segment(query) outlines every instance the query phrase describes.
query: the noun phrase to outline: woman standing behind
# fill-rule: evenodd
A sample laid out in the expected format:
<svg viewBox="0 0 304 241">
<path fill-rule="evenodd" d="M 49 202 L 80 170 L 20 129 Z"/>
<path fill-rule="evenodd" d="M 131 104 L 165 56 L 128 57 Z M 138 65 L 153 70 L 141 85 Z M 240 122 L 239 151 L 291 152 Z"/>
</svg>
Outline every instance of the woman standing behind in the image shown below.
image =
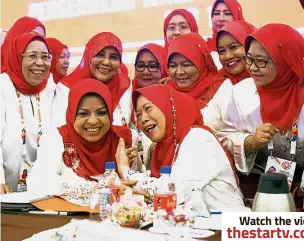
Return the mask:
<svg viewBox="0 0 304 241">
<path fill-rule="evenodd" d="M 151 43 L 143 46 L 138 50 L 135 62 L 135 77 L 132 82 L 133 88 L 134 89 L 145 87 L 158 83 L 159 80 L 167 76 L 165 69 L 165 66 L 167 55 L 163 47 L 153 43 Z"/>
<path fill-rule="evenodd" d="M 138 50 L 135 62 L 135 77 L 132 82 L 133 89 L 136 89 L 149 86 L 157 83 L 163 78 L 167 76 L 165 69 L 166 59 L 167 54 L 164 49 L 164 48 L 156 44 L 152 43 L 143 46 Z M 152 148 L 150 148 L 152 143 L 149 138 L 143 134 L 143 132 L 136 128 L 136 115 L 133 110 L 132 121 L 134 128 L 138 131 L 139 139 L 139 150 L 142 154 L 141 156 L 144 164 L 149 170 L 150 166 L 150 161 L 152 153 Z"/>
<path fill-rule="evenodd" d="M 233 156 L 238 170 L 245 173 L 256 172 L 264 172 L 267 165 L 277 167 L 278 163 L 271 163 L 272 156 L 283 159 L 284 165 L 279 165 L 278 170 L 288 174 L 293 177 L 292 190 L 300 186 L 304 162 L 303 146 L 304 142 L 304 74 L 303 70 L 304 62 L 304 41 L 301 35 L 288 25 L 280 24 L 267 24 L 246 38 L 245 47 L 247 56 L 244 58 L 249 72 L 253 79 L 247 79 L 234 86 L 231 102 L 228 107 L 227 115 L 224 120 L 224 125 L 219 135 L 223 144 Z M 297 164 L 294 174 L 283 168 Z M 255 193 L 258 180 L 248 189 L 252 190 L 251 197 Z M 304 188 L 302 179 L 302 190 Z"/>
<path fill-rule="evenodd" d="M 209 51 L 203 38 L 195 33 L 190 33 L 178 37 L 173 41 L 169 47 L 169 58 L 168 56 L 169 76 L 173 79 L 167 83 L 177 91 L 185 93 L 195 99 L 200 105 L 205 124 L 209 127 L 216 133 L 222 127 L 222 118 L 226 113 L 227 106 L 230 99 L 232 88 L 232 84 L 229 79 L 225 80 L 222 76 L 219 75 L 213 61 Z"/>
<path fill-rule="evenodd" d="M 242 80 L 250 77 L 250 75 L 246 68 L 246 64 L 243 57 L 246 55 L 244 46 L 246 37 L 257 29 L 254 26 L 244 21 L 233 21 L 226 24 L 218 33 L 216 38 L 217 42 L 217 50 L 219 54 L 219 58 L 223 68 L 218 72 L 223 76 L 230 79 L 233 85 L 236 84 Z"/>
<path fill-rule="evenodd" d="M 123 74 L 120 68 L 122 61 L 122 43 L 118 37 L 111 33 L 107 32 L 103 32 L 92 37 L 86 45 L 86 46 L 82 60 L 78 67 L 69 75 L 64 78 L 58 83 L 52 109 L 52 123 L 58 127 L 66 123 L 65 115 L 68 104 L 68 97 L 70 89 L 79 79 L 86 78 L 92 78 L 100 81 L 108 87 L 112 95 L 114 111 L 113 125 L 128 125 L 130 121 L 132 108 L 131 99 L 132 88 L 131 81 L 127 75 Z"/>
<path fill-rule="evenodd" d="M 175 39 L 177 36 L 188 33 L 193 32 L 198 33 L 198 28 L 197 23 L 193 15 L 188 11 L 184 9 L 176 9 L 171 12 L 166 18 L 164 22 L 163 32 L 164 32 L 165 47 L 166 53 L 167 53 L 171 40 Z"/>
<path fill-rule="evenodd" d="M 58 83 L 61 79 L 67 75 L 69 65 L 70 53 L 68 49 L 67 45 L 65 45 L 57 39 L 55 38 L 47 38 L 47 41 L 50 49 L 50 53 L 51 53 L 53 57 L 51 67 L 51 73 L 52 73 L 55 84 L 59 84 Z"/>
<path fill-rule="evenodd" d="M 33 33 L 24 33 L 15 38 L 7 55 L 6 73 L 1 74 L 1 107 L 0 157 L 1 193 L 7 193 L 11 191 L 21 191 L 26 190 L 26 178 L 32 167 L 36 158 L 40 137 L 45 129 L 50 123 L 52 98 L 53 100 L 55 86 L 53 81 L 48 81 L 52 57 L 49 53 L 48 46 L 45 39 L 41 36 Z"/>
<path fill-rule="evenodd" d="M 36 163 L 28 178 L 28 185 L 29 191 L 36 193 L 40 193 L 61 195 L 69 201 L 81 205 L 89 205 L 90 198 L 97 187 L 96 182 L 90 177 L 92 176 L 105 173 L 105 162 L 116 162 L 115 155 L 120 138 L 124 139 L 128 148 L 127 155 L 132 159 L 132 152 L 136 149 L 130 146 L 135 144 L 136 140 L 127 127 L 112 125 L 113 107 L 111 94 L 106 86 L 99 81 L 94 79 L 80 79 L 72 88 L 69 94 L 69 98 L 66 119 L 66 124 L 58 128 L 51 127 L 46 131 L 41 139 L 41 146 L 39 149 Z M 40 183 L 45 180 L 43 185 Z"/>
<path fill-rule="evenodd" d="M 5 65 L 7 60 L 7 55 L 10 48 L 15 37 L 23 33 L 32 32 L 39 34 L 42 36 L 46 36 L 46 31 L 44 25 L 37 19 L 25 16 L 17 20 L 14 24 L 9 30 L 7 34 L 1 47 L 1 73 L 6 72 L 6 69 L 7 70 Z"/>
<path fill-rule="evenodd" d="M 240 4 L 239 4 L 237 0 L 216 0 L 213 4 L 211 12 L 211 18 L 213 34 L 211 38 L 208 38 L 206 42 L 208 48 L 211 52 L 211 54 L 219 70 L 222 67 L 218 60 L 217 48 L 216 43 L 216 36 L 219 30 L 223 27 L 229 22 L 233 21 L 234 20 L 240 20 L 245 21 L 244 16 L 243 18 L 242 8 Z"/>
</svg>

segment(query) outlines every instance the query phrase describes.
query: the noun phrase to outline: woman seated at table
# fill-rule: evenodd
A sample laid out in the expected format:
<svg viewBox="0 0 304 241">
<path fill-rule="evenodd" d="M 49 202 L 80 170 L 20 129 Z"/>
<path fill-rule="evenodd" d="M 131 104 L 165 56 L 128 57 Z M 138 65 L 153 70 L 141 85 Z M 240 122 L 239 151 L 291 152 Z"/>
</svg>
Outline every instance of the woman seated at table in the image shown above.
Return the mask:
<svg viewBox="0 0 304 241">
<path fill-rule="evenodd" d="M 34 33 L 24 33 L 15 38 L 7 55 L 6 73 L 0 74 L 0 80 L 1 86 L 0 90 L 1 98 L 1 120 L 0 143 L 0 167 L 1 193 L 7 193 L 11 191 L 22 191 L 26 190 L 26 182 L 27 176 L 35 162 L 40 138 L 46 127 L 50 124 L 51 114 L 51 107 L 55 88 L 55 84 L 49 80 L 51 63 L 52 57 L 49 53 L 48 46 L 44 37 Z"/>
<path fill-rule="evenodd" d="M 92 78 L 100 81 L 108 87 L 112 96 L 114 110 L 113 123 L 115 125 L 128 125 L 131 118 L 132 107 L 131 98 L 132 88 L 131 81 L 128 76 L 123 73 L 127 70 L 121 70 L 122 66 L 122 43 L 120 39 L 112 33 L 106 32 L 102 32 L 92 37 L 86 45 L 82 60 L 78 67 L 69 75 L 64 78 L 58 83 L 52 109 L 52 124 L 58 127 L 65 124 L 65 115 L 68 103 L 68 96 L 70 89 L 76 82 L 76 80 L 83 78 Z"/>
<path fill-rule="evenodd" d="M 69 102 L 66 118 L 66 124 L 57 129 L 56 127 L 51 128 L 42 136 L 38 153 L 36 164 L 32 170 L 28 178 L 28 190 L 32 192 L 39 193 L 62 195 L 69 201 L 81 205 L 88 205 L 93 191 L 97 186 L 95 181 L 92 181 L 91 176 L 104 173 L 105 169 L 105 162 L 110 161 L 115 162 L 115 155 L 120 137 L 125 140 L 130 159 L 135 156 L 131 153 L 137 148 L 130 146 L 136 144 L 136 138 L 127 127 L 112 125 L 113 107 L 111 94 L 106 86 L 97 80 L 93 79 L 74 79 L 78 83 L 73 86 L 69 94 Z"/>
<path fill-rule="evenodd" d="M 164 48 L 154 43 L 150 43 L 143 46 L 138 50 L 135 62 L 135 77 L 132 82 L 133 89 L 136 89 L 149 86 L 157 83 L 163 78 L 167 76 L 165 69 L 166 59 L 166 54 Z M 153 148 L 150 148 L 152 143 L 150 139 L 145 136 L 140 130 L 136 128 L 136 114 L 134 110 L 132 114 L 132 119 L 133 127 L 137 130 L 139 137 L 139 151 L 143 154 L 139 156 L 141 156 L 145 165 L 149 170 L 150 166 L 151 153 Z"/>
<path fill-rule="evenodd" d="M 7 69 L 5 65 L 6 65 L 8 58 L 8 53 L 15 38 L 19 35 L 23 33 L 27 33 L 31 32 L 36 33 L 44 37 L 46 36 L 46 30 L 44 26 L 38 19 L 26 16 L 17 20 L 9 30 L 6 35 L 2 45 L 1 46 L 1 73 L 6 72 Z"/>
<path fill-rule="evenodd" d="M 231 81 L 219 75 L 205 43 L 204 39 L 199 35 L 195 33 L 190 33 L 179 36 L 171 42 L 169 48 L 168 63 L 169 75 L 172 79 L 167 84 L 171 86 L 177 91 L 185 93 L 195 99 L 200 105 L 205 125 L 211 128 L 216 133 L 222 127 L 222 118 L 226 113 L 227 105 L 230 99 L 232 88 Z"/>
<path fill-rule="evenodd" d="M 62 42 L 55 38 L 47 38 L 47 41 L 49 45 L 50 49 L 50 53 L 51 53 L 53 57 L 51 67 L 51 73 L 52 73 L 55 84 L 59 84 L 58 83 L 62 78 L 66 76 L 68 71 L 69 65 L 70 53 L 68 49 L 68 46 L 62 43 Z"/>
<path fill-rule="evenodd" d="M 172 166 L 171 178 L 175 181 L 177 190 L 177 199 L 178 203 L 184 202 L 186 197 L 190 195 L 193 189 L 200 190 L 202 199 L 196 201 L 199 203 L 205 202 L 208 209 L 225 210 L 245 209 L 241 193 L 239 189 L 228 157 L 218 141 L 209 129 L 203 125 L 203 121 L 199 107 L 194 99 L 182 93 L 180 93 L 165 85 L 153 85 L 148 87 L 143 88 L 133 91 L 133 103 L 137 116 L 138 126 L 152 141 L 157 143 L 152 156 L 151 169 L 152 178 L 131 170 L 128 165 L 128 158 L 125 153 L 124 141 L 121 138 L 116 158 L 120 174 L 124 179 L 137 180 L 136 188 L 148 191 L 152 196 L 156 189 L 161 166 Z"/>
<path fill-rule="evenodd" d="M 304 41 L 302 36 L 290 26 L 282 24 L 267 24 L 246 38 L 245 47 L 247 55 L 245 61 L 252 78 L 245 80 L 234 86 L 231 101 L 228 106 L 227 115 L 224 119 L 223 128 L 218 136 L 224 145 L 233 156 L 237 169 L 245 173 L 261 173 L 265 171 L 266 166 L 275 166 L 279 172 L 287 173 L 290 177 L 295 176 L 291 191 L 300 186 L 304 164 L 304 92 L 304 74 L 303 70 L 304 62 Z M 267 157 L 272 156 L 286 160 L 282 166 L 278 162 L 271 163 L 273 159 Z M 253 197 L 258 183 L 258 177 L 249 194 Z M 296 162 L 296 169 L 294 174 L 290 172 Z M 304 183 L 302 178 L 302 187 L 304 190 Z M 285 171 L 284 167 L 291 167 Z"/>
</svg>

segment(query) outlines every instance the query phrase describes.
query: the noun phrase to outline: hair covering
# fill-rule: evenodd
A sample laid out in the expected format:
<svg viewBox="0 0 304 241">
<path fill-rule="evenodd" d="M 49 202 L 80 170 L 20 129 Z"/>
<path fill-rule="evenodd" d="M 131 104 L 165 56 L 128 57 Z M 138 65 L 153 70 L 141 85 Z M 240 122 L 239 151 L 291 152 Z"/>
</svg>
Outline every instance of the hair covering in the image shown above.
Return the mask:
<svg viewBox="0 0 304 241">
<path fill-rule="evenodd" d="M 6 57 L 8 52 L 15 37 L 23 33 L 31 32 L 33 30 L 37 27 L 39 26 L 43 28 L 44 32 L 46 33 L 45 27 L 44 26 L 38 19 L 25 16 L 17 20 L 7 33 L 3 43 L 1 47 L 1 73 L 6 72 L 6 63 L 7 59 Z"/>
<path fill-rule="evenodd" d="M 234 21 L 227 23 L 217 34 L 216 38 L 217 48 L 218 50 L 218 42 L 221 35 L 221 33 L 227 33 L 231 35 L 233 37 L 243 46 L 245 46 L 245 40 L 247 36 L 255 31 L 256 29 L 253 25 L 244 21 Z M 237 75 L 232 74 L 223 67 L 219 72 L 220 74 L 226 78 L 229 78 L 233 84 L 233 85 L 241 81 L 242 80 L 250 77 L 250 75 L 246 68 L 245 67 L 243 72 Z"/>
<path fill-rule="evenodd" d="M 53 76 L 54 82 L 57 84 L 65 75 L 60 74 L 56 69 L 56 65 L 59 60 L 61 54 L 64 49 L 68 49 L 67 45 L 63 44 L 62 42 L 55 38 L 47 38 L 47 41 L 49 45 L 50 51 L 50 52 L 53 57 L 51 65 L 51 72 Z"/>
<path fill-rule="evenodd" d="M 271 123 L 281 130 L 288 130 L 297 121 L 304 103 L 304 39 L 298 32 L 288 25 L 282 24 L 267 24 L 256 31 L 246 38 L 245 45 L 246 54 L 249 49 L 251 41 L 254 39 L 260 43 L 267 51 L 271 57 L 276 67 L 276 77 L 271 83 L 265 86 L 257 86 L 257 90 L 260 98 L 260 107 L 261 117 L 264 123 Z"/>
<path fill-rule="evenodd" d="M 11 45 L 10 49 L 7 54 L 7 59 L 8 61 L 6 67 L 6 71 L 13 83 L 16 89 L 20 91 L 22 94 L 27 95 L 35 94 L 39 93 L 46 87 L 50 73 L 49 72 L 41 83 L 37 86 L 33 86 L 26 82 L 22 72 L 22 59 L 23 59 L 22 55 L 29 44 L 33 41 L 38 40 L 44 42 L 48 49 L 48 45 L 44 37 L 40 35 L 33 33 L 22 33 L 14 39 Z"/>
</svg>

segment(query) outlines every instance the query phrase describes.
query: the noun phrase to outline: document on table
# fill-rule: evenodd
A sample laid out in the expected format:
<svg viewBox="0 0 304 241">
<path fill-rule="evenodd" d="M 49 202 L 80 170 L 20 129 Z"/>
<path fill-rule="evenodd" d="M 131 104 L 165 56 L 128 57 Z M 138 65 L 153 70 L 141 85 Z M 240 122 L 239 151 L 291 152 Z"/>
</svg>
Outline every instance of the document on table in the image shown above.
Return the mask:
<svg viewBox="0 0 304 241">
<path fill-rule="evenodd" d="M 32 193 L 25 191 L 27 192 L 16 192 L 5 194 L 0 195 L 1 204 L 2 203 L 12 203 L 25 204 L 34 202 L 51 198 L 53 195 L 38 194 Z"/>
</svg>

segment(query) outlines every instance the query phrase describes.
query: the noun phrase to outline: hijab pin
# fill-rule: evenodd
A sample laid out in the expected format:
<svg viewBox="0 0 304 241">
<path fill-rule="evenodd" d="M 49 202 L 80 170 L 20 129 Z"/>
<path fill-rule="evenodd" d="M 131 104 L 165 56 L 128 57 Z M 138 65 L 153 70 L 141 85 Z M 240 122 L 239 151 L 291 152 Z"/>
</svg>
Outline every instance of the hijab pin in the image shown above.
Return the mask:
<svg viewBox="0 0 304 241">
<path fill-rule="evenodd" d="M 283 46 L 283 44 L 281 43 L 277 46 L 280 48 L 284 47 Z"/>
<path fill-rule="evenodd" d="M 201 47 L 201 44 L 198 44 L 199 47 Z"/>
</svg>

